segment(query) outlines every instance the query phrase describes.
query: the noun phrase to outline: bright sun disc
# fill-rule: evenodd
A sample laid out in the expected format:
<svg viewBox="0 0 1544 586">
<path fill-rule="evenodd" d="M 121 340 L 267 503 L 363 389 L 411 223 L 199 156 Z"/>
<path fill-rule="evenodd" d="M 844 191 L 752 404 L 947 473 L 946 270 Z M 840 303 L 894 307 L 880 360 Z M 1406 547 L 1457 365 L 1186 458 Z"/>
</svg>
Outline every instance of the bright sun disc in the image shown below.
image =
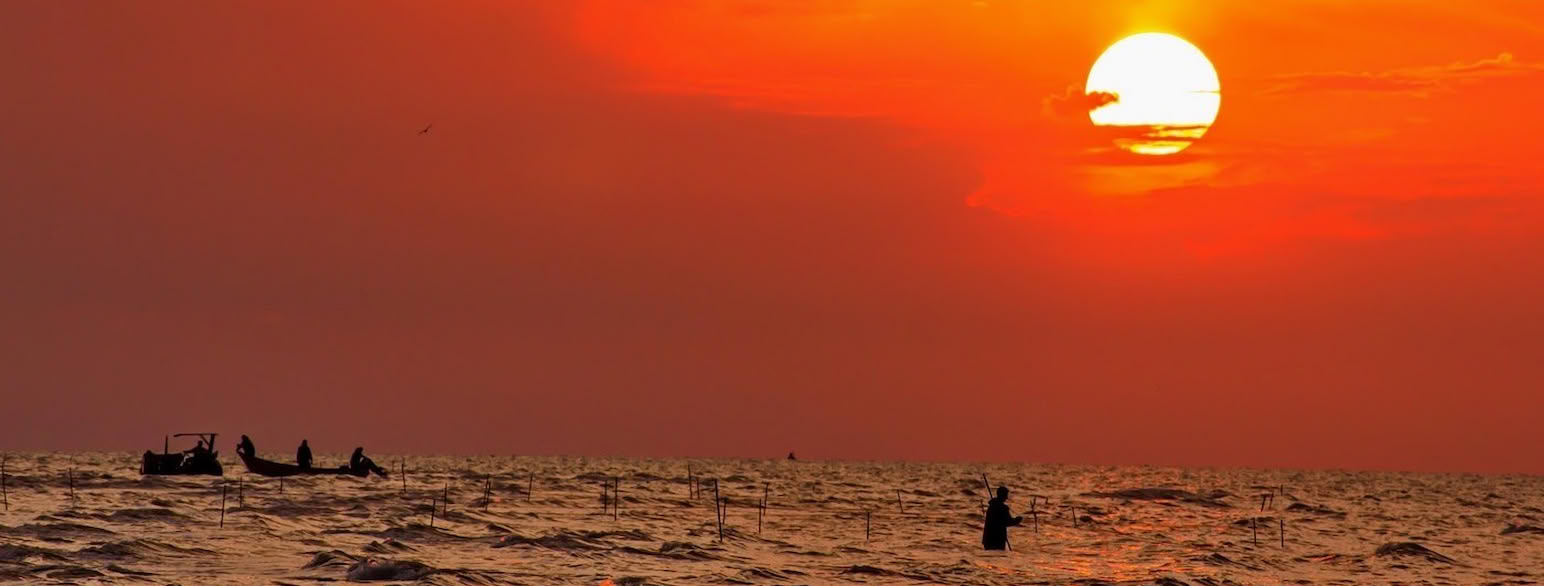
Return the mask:
<svg viewBox="0 0 1544 586">
<path fill-rule="evenodd" d="M 1144 33 L 1125 38 L 1106 49 L 1091 68 L 1084 92 L 1115 94 L 1116 101 L 1089 111 L 1090 120 L 1097 126 L 1110 127 L 1124 131 L 1116 141 L 1117 146 L 1138 154 L 1157 155 L 1177 153 L 1201 137 L 1215 120 L 1220 106 L 1220 87 L 1217 74 L 1211 63 L 1198 48 L 1181 38 L 1163 33 Z"/>
</svg>

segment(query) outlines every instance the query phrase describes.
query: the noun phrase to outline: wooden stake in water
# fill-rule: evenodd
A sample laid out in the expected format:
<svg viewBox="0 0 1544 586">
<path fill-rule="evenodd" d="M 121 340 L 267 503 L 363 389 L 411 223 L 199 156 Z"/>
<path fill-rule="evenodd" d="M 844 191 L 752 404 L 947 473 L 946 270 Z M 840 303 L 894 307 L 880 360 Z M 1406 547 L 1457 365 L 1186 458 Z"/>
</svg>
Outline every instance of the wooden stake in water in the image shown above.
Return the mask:
<svg viewBox="0 0 1544 586">
<path fill-rule="evenodd" d="M 1251 520 L 1251 526 L 1253 537 L 1253 543 L 1256 547 L 1258 544 L 1258 535 L 1256 518 L 1252 517 Z"/>
<path fill-rule="evenodd" d="M 439 504 L 436 500 L 432 498 L 431 501 L 430 516 L 430 520 L 429 527 L 432 529 L 434 526 L 436 509 L 438 508 Z"/>
<path fill-rule="evenodd" d="M 1072 515 L 1073 525 L 1075 528 L 1078 527 L 1078 521 L 1079 523 L 1078 514 L 1078 510 L 1076 506 L 1072 506 Z"/>
<path fill-rule="evenodd" d="M 1283 549 L 1285 548 L 1284 518 L 1279 520 L 1279 524 L 1280 544 Z"/>
<path fill-rule="evenodd" d="M 620 492 L 620 484 L 619 477 L 613 476 L 613 503 L 612 507 L 613 513 L 613 520 L 615 521 L 619 519 Z"/>
<path fill-rule="evenodd" d="M 903 515 L 905 511 L 902 499 L 902 494 L 900 489 L 896 489 L 897 501 L 899 512 Z"/>
<path fill-rule="evenodd" d="M 529 481 L 527 495 L 527 502 L 531 501 L 534 490 L 534 472 L 529 472 Z"/>
<path fill-rule="evenodd" d="M 228 483 L 222 480 L 221 485 L 222 490 L 221 501 L 221 512 L 219 524 L 219 528 L 223 528 L 223 523 L 225 516 L 225 508 Z"/>
<path fill-rule="evenodd" d="M 405 469 L 405 456 L 399 458 L 399 467 L 402 483 L 402 492 L 405 496 L 407 492 L 407 475 Z"/>
<path fill-rule="evenodd" d="M 688 499 L 695 499 L 695 478 L 690 464 L 688 467 L 688 476 L 687 480 L 688 488 Z"/>
<path fill-rule="evenodd" d="M 723 528 L 724 514 L 723 510 L 727 503 L 723 503 L 720 498 L 720 495 L 717 478 L 714 479 L 715 503 L 715 512 L 717 521 L 719 537 L 719 541 L 723 542 Z"/>
<path fill-rule="evenodd" d="M 1033 532 L 1037 533 L 1039 532 L 1038 521 L 1038 517 L 1039 513 L 1036 508 L 1037 500 L 1033 495 L 1031 498 L 1031 510 L 1030 514 L 1033 520 Z"/>
</svg>

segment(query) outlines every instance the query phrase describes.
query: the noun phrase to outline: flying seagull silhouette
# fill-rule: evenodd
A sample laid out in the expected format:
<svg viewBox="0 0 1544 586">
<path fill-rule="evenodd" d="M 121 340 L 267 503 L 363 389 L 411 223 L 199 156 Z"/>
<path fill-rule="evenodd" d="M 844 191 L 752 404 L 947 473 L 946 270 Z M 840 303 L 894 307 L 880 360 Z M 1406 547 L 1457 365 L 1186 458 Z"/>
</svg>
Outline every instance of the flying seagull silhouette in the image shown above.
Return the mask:
<svg viewBox="0 0 1544 586">
<path fill-rule="evenodd" d="M 430 130 L 432 127 L 432 123 L 425 127 L 416 134 L 420 135 L 424 135 L 430 132 Z"/>
</svg>

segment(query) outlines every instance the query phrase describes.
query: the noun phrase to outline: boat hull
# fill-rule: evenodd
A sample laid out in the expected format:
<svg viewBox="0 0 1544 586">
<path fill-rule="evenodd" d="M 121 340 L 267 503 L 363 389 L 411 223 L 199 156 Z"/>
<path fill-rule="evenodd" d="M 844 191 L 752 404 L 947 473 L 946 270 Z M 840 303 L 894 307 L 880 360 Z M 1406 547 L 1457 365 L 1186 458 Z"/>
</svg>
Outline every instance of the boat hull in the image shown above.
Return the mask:
<svg viewBox="0 0 1544 586">
<path fill-rule="evenodd" d="M 370 472 L 366 470 L 355 471 L 346 467 L 326 468 L 303 468 L 297 465 L 270 461 L 238 452 L 238 455 L 249 472 L 262 476 L 271 477 L 281 477 L 315 475 L 326 475 L 364 477 Z"/>
<path fill-rule="evenodd" d="M 180 452 L 157 454 L 148 451 L 143 454 L 141 472 L 145 475 L 208 475 L 219 476 L 223 475 L 223 467 L 219 461 L 217 452 L 200 456 L 196 456 Z"/>
</svg>

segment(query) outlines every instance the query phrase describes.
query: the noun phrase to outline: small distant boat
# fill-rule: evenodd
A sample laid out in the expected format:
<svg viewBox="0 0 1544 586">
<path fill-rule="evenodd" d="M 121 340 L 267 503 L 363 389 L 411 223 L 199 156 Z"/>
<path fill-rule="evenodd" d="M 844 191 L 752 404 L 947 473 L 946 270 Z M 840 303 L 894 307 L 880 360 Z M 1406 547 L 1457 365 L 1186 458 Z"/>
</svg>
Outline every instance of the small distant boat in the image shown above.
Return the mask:
<svg viewBox="0 0 1544 586">
<path fill-rule="evenodd" d="M 790 461 L 795 461 L 797 460 L 796 456 L 794 452 L 790 451 L 788 454 L 786 459 Z"/>
<path fill-rule="evenodd" d="M 269 477 L 285 477 L 303 475 L 345 475 L 359 477 L 366 477 L 371 472 L 367 469 L 353 470 L 346 466 L 341 466 L 333 468 L 303 468 L 297 465 L 271 461 L 243 453 L 238 450 L 238 455 L 249 472 L 259 475 Z"/>
<path fill-rule="evenodd" d="M 223 475 L 223 468 L 218 458 L 218 453 L 214 446 L 217 433 L 179 433 L 163 438 L 163 453 L 157 454 L 147 450 L 142 456 L 141 475 Z M 173 453 L 169 451 L 169 437 L 190 437 L 195 436 L 199 438 L 201 446 L 185 451 Z"/>
</svg>

